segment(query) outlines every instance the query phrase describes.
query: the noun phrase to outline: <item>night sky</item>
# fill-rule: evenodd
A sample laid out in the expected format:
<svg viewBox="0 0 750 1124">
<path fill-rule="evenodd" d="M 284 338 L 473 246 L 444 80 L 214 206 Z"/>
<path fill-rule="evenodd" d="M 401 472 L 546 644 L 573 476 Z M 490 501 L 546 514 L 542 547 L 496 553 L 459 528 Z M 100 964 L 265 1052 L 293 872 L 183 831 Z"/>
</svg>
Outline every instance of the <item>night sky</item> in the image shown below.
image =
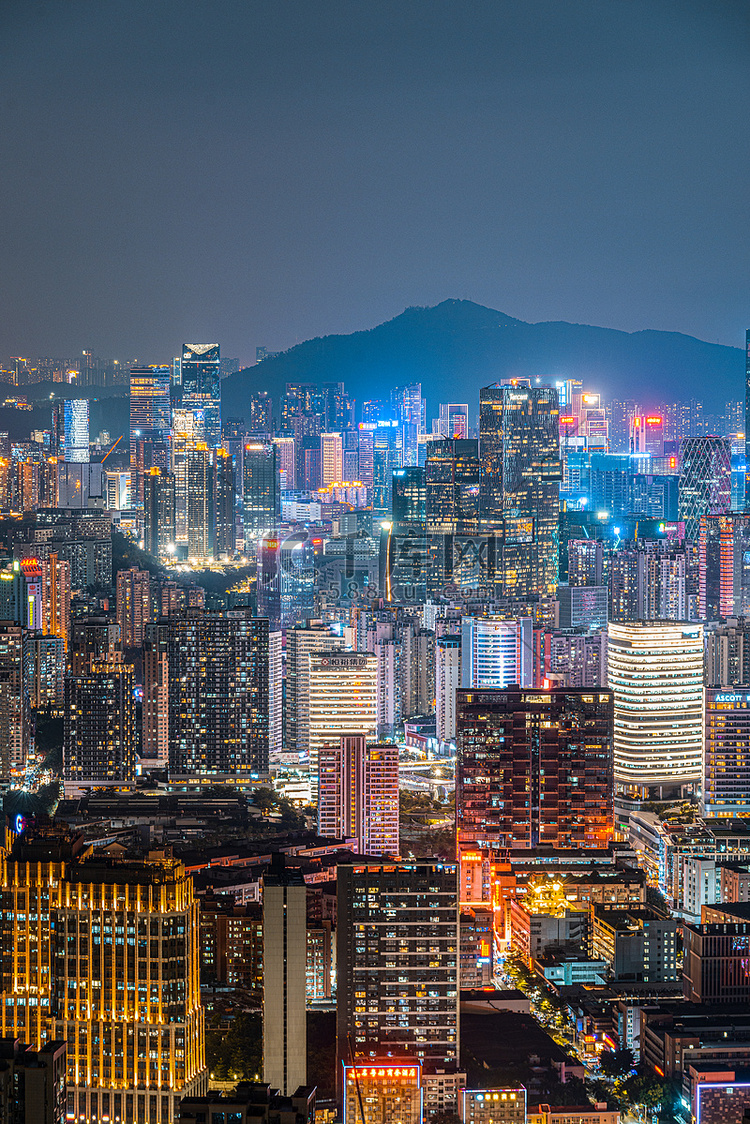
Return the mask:
<svg viewBox="0 0 750 1124">
<path fill-rule="evenodd" d="M 73 355 L 88 346 L 101 356 L 152 362 L 170 358 L 184 340 L 218 340 L 224 353 L 250 362 L 257 344 L 278 350 L 315 335 L 368 328 L 410 306 L 466 297 L 525 320 L 569 320 L 626 329 L 665 328 L 739 346 L 750 320 L 750 4 L 718 0 L 486 0 L 347 0 L 92 0 L 2 0 L 0 7 L 0 194 L 0 355 Z"/>
</svg>

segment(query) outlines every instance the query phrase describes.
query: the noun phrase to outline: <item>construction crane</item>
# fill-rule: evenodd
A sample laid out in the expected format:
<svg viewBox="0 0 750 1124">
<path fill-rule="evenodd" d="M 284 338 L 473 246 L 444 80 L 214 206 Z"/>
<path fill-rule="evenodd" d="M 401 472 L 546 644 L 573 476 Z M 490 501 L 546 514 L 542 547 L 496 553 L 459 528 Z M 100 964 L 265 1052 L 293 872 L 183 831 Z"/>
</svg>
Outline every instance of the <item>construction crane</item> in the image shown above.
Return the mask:
<svg viewBox="0 0 750 1124">
<path fill-rule="evenodd" d="M 102 459 L 101 463 L 105 463 L 104 462 L 110 454 L 116 447 L 123 438 L 124 434 L 121 434 L 105 455 Z"/>
</svg>

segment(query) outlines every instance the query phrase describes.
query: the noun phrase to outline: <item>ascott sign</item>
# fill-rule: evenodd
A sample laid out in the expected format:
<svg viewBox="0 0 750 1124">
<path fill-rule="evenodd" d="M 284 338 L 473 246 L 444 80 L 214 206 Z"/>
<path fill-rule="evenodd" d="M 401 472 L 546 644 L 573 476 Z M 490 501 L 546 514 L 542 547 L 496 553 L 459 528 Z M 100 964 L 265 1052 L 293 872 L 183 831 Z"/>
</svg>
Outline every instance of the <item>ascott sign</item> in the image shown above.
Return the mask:
<svg viewBox="0 0 750 1124">
<path fill-rule="evenodd" d="M 719 694 L 714 697 L 713 701 L 716 703 L 734 703 L 741 702 L 750 703 L 750 695 L 746 694 Z"/>
</svg>

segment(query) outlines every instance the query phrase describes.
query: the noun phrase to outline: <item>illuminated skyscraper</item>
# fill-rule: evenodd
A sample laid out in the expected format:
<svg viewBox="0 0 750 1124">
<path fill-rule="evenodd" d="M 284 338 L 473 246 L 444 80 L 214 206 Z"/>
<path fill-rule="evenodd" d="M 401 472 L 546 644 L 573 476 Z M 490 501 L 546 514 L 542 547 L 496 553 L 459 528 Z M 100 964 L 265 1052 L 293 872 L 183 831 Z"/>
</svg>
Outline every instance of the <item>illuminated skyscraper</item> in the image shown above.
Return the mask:
<svg viewBox="0 0 750 1124">
<path fill-rule="evenodd" d="M 392 524 L 388 541 L 388 575 L 385 594 L 387 600 L 399 604 L 423 604 L 426 599 L 428 562 L 426 527 L 426 509 L 425 470 L 419 467 L 407 467 L 394 470 L 392 488 Z"/>
<path fill-rule="evenodd" d="M 391 404 L 395 419 L 398 424 L 400 453 L 400 465 L 404 467 L 418 465 L 418 437 L 424 430 L 424 404 L 421 394 L 421 384 L 419 383 L 393 389 L 391 393 Z"/>
<path fill-rule="evenodd" d="M 439 743 L 454 741 L 456 736 L 456 695 L 461 679 L 461 640 L 455 636 L 439 636 L 435 644 L 435 690 L 436 736 Z"/>
<path fill-rule="evenodd" d="M 505 596 L 523 598 L 539 594 L 553 595 L 558 581 L 558 534 L 560 465 L 557 391 L 551 388 L 522 385 L 523 379 L 516 385 L 494 385 L 480 390 L 480 453 L 482 468 L 481 499 L 481 529 L 496 536 L 495 582 L 498 592 Z"/>
<path fill-rule="evenodd" d="M 175 480 L 175 540 L 185 554 L 188 550 L 188 450 L 197 442 L 196 434 L 201 430 L 193 414 L 189 411 L 182 409 L 173 411 L 172 470 Z"/>
<path fill-rule="evenodd" d="M 29 702 L 28 662 L 26 656 L 25 631 L 23 626 L 7 620 L 0 620 L 0 781 L 8 785 L 14 777 L 20 777 L 25 767 L 30 746 L 31 730 Z"/>
<path fill-rule="evenodd" d="M 613 829 L 613 764 L 612 693 L 557 689 L 542 692 L 511 688 L 504 690 L 460 689 L 457 698 L 457 830 L 460 849 L 496 852 L 508 849 L 532 849 L 544 844 L 559 848 L 603 849 L 610 840 Z"/>
<path fill-rule="evenodd" d="M 221 393 L 220 384 L 221 372 L 220 349 L 218 344 L 183 344 L 181 367 L 182 377 L 182 408 L 192 412 L 202 420 L 202 431 L 196 435 L 199 440 L 205 441 L 208 446 L 214 447 L 221 443 Z"/>
<path fill-rule="evenodd" d="M 245 551 L 249 554 L 249 544 L 258 538 L 259 534 L 272 530 L 280 519 L 280 487 L 277 445 L 269 442 L 247 442 L 244 449 L 244 470 L 243 493 L 245 541 Z"/>
<path fill-rule="evenodd" d="M 500 688 L 515 684 L 526 686 L 533 686 L 533 623 L 531 618 L 510 619 L 473 617 L 464 616 L 462 620 L 461 651 L 461 686 L 465 688 Z"/>
<path fill-rule="evenodd" d="M 481 470 L 476 440 L 455 440 L 434 441 L 429 448 L 425 463 L 425 499 L 426 527 L 429 557 L 428 593 L 440 594 L 446 586 L 455 586 L 461 589 L 477 589 L 487 583 L 489 560 L 486 553 L 486 538 L 480 540 L 480 476 Z"/>
<path fill-rule="evenodd" d="M 358 853 L 365 855 L 399 855 L 399 747 L 391 743 L 369 743 L 363 735 L 341 736 L 338 744 L 325 745 L 320 748 L 318 762 L 318 833 L 325 838 L 356 838 Z"/>
<path fill-rule="evenodd" d="M 311 787 L 314 798 L 317 794 L 318 766 L 318 754 L 321 747 L 336 742 L 341 736 L 359 734 L 373 738 L 377 728 L 377 656 L 361 652 L 320 653 L 308 654 L 307 668 L 302 668 L 301 681 L 298 685 L 297 708 L 297 746 L 308 753 Z"/>
<path fill-rule="evenodd" d="M 337 651 L 344 647 L 344 640 L 321 621 L 310 620 L 288 630 L 286 638 L 286 684 L 283 743 L 286 749 L 293 751 L 300 749 L 300 738 L 307 738 L 307 726 L 309 709 L 308 688 L 308 658 L 310 654 Z"/>
<path fill-rule="evenodd" d="M 212 460 L 213 524 L 213 557 L 217 559 L 234 557 L 236 548 L 235 501 L 235 479 L 233 458 L 226 449 L 218 448 L 213 454 Z"/>
<path fill-rule="evenodd" d="M 469 409 L 467 403 L 441 403 L 439 420 L 440 426 L 440 432 L 443 437 L 449 439 L 465 439 L 469 437 Z"/>
<path fill-rule="evenodd" d="M 175 478 L 173 474 L 153 467 L 144 477 L 144 549 L 155 558 L 169 558 L 174 556 L 176 548 L 175 495 Z"/>
<path fill-rule="evenodd" d="M 89 441 L 89 402 L 85 399 L 75 399 L 57 403 L 53 411 L 53 428 L 55 432 L 55 453 L 67 462 L 90 462 Z"/>
<path fill-rule="evenodd" d="M 144 1124 L 175 1124 L 182 1096 L 202 1093 L 206 1087 L 203 1009 L 200 1002 L 198 905 L 193 896 L 192 880 L 178 861 L 118 861 L 99 857 L 57 828 L 33 828 L 2 851 L 0 941 L 11 954 L 5 958 L 0 1029 L 4 1037 L 22 1037 L 36 1050 L 49 1038 L 67 1040 L 67 1120 L 139 1120 Z"/>
<path fill-rule="evenodd" d="M 703 516 L 700 521 L 699 544 L 700 599 L 699 610 L 701 619 L 714 620 L 750 616 L 750 514 L 733 514 Z"/>
<path fill-rule="evenodd" d="M 170 387 L 170 368 L 166 366 L 134 367 L 130 369 L 130 434 L 131 478 L 134 494 L 139 501 L 143 501 L 143 473 L 155 467 L 165 470 L 169 467 L 169 447 L 171 420 Z"/>
<path fill-rule="evenodd" d="M 325 486 L 335 482 L 343 480 L 343 449 L 342 436 L 340 432 L 321 433 L 320 439 L 321 447 L 321 485 Z"/>
<path fill-rule="evenodd" d="M 204 442 L 188 445 L 186 452 L 187 502 L 187 553 L 189 558 L 199 560 L 209 559 L 213 557 L 213 526 L 214 516 L 213 493 L 213 468 L 210 450 Z"/>
<path fill-rule="evenodd" d="M 693 541 L 698 542 L 700 523 L 702 515 L 714 515 L 727 513 L 730 509 L 731 493 L 731 458 L 729 441 L 719 436 L 689 437 L 680 443 L 682 470 L 679 482 L 679 519 L 685 523 L 685 537 Z"/>
<path fill-rule="evenodd" d="M 668 796 L 698 782 L 701 775 L 703 732 L 703 625 L 696 623 L 642 621 L 626 624 L 610 623 L 608 627 L 608 678 L 614 701 L 615 780 L 620 790 L 645 794 L 658 790 Z"/>
<path fill-rule="evenodd" d="M 735 687 L 731 689 L 708 687 L 706 691 L 705 734 L 701 807 L 703 816 L 722 818 L 746 817 L 750 811 L 750 703 L 750 687 Z"/>
</svg>

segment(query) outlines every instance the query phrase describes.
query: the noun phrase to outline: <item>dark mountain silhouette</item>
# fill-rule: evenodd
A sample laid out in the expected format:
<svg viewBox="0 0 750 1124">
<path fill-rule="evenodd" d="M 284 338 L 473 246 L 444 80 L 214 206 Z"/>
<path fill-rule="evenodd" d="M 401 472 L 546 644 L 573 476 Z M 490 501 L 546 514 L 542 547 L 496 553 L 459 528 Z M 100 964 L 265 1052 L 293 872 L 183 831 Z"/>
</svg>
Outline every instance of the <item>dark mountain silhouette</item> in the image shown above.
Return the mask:
<svg viewBox="0 0 750 1124">
<path fill-rule="evenodd" d="M 248 394 L 265 389 L 277 397 L 283 393 L 287 382 L 345 381 L 347 391 L 359 401 L 388 396 L 391 387 L 419 381 L 428 400 L 428 419 L 436 413 L 439 401 L 467 401 L 475 413 L 480 388 L 506 376 L 581 378 L 587 389 L 601 392 L 606 398 L 634 398 L 650 409 L 662 402 L 696 399 L 704 401 L 707 412 L 723 411 L 725 402 L 744 397 L 743 350 L 709 343 L 682 334 L 658 331 L 625 332 L 612 329 L 562 322 L 527 323 L 468 301 L 449 300 L 431 308 L 409 308 L 393 319 L 367 331 L 313 339 L 224 379 L 222 386 L 223 417 L 243 416 Z"/>
</svg>

